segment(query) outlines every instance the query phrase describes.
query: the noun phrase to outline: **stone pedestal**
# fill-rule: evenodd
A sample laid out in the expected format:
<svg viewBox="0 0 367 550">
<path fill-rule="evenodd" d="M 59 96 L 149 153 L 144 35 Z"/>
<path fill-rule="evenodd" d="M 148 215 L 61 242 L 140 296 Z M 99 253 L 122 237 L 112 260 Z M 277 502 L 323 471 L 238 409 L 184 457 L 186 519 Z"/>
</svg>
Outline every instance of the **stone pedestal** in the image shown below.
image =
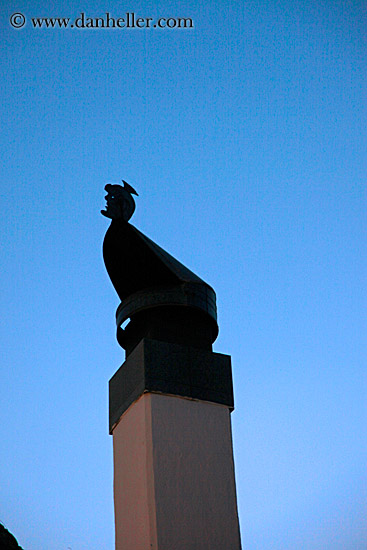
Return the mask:
<svg viewBox="0 0 367 550">
<path fill-rule="evenodd" d="M 241 550 L 237 509 L 230 417 L 233 401 L 230 357 L 209 351 L 148 339 L 144 339 L 131 353 L 125 362 L 110 381 L 110 432 L 113 436 L 114 458 L 114 493 L 116 536 L 116 550 Z"/>
</svg>

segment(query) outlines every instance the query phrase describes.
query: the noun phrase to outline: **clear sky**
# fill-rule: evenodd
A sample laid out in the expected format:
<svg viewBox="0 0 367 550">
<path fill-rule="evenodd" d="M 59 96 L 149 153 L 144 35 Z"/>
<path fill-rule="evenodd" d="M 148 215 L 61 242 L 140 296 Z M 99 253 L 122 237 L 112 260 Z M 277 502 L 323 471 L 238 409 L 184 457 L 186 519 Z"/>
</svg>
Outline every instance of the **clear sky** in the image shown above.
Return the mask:
<svg viewBox="0 0 367 550">
<path fill-rule="evenodd" d="M 0 426 L 0 519 L 26 550 L 113 550 L 112 440 L 108 433 L 108 381 L 125 358 L 115 339 L 114 313 L 119 302 L 103 265 L 101 246 L 109 221 L 99 214 L 104 205 L 104 184 L 125 179 L 140 193 L 132 223 L 216 289 L 220 332 L 214 350 L 232 355 L 236 408 L 232 415 L 239 512 L 244 550 L 366 550 L 367 544 L 365 495 L 366 433 L 366 88 L 367 6 L 362 0 L 137 1 L 133 2 L 8 0 L 1 3 L 1 171 L 2 203 L 1 336 L 2 340 Z M 32 28 L 31 17 L 78 17 L 82 11 L 89 17 L 125 17 L 126 11 L 153 18 L 191 17 L 193 29 L 62 29 Z M 14 29 L 8 20 L 15 11 L 26 15 L 25 27 Z"/>
</svg>

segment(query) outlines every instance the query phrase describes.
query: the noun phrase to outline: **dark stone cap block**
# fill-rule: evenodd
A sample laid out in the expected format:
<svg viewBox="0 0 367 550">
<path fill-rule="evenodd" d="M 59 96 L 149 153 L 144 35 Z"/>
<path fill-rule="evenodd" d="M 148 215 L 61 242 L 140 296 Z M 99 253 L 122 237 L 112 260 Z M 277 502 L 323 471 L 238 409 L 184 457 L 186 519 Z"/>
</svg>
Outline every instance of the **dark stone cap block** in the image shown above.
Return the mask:
<svg viewBox="0 0 367 550">
<path fill-rule="evenodd" d="M 230 356 L 212 352 L 212 351 L 144 338 L 131 353 L 109 382 L 109 430 L 111 434 L 121 416 L 137 398 L 146 392 L 156 392 L 201 400 L 226 405 L 232 411 L 234 406 L 231 364 Z"/>
</svg>

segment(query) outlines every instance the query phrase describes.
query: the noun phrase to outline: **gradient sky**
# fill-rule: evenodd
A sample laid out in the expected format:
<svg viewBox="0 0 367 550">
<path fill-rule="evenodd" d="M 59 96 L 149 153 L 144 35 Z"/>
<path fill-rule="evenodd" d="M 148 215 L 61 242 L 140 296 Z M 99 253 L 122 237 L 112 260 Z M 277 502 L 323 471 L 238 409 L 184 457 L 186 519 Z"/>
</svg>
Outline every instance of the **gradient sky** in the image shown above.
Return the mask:
<svg viewBox="0 0 367 550">
<path fill-rule="evenodd" d="M 1 4 L 1 162 L 2 210 L 1 331 L 2 341 L 0 423 L 0 518 L 25 550 L 113 550 L 112 438 L 108 434 L 108 381 L 125 358 L 115 339 L 114 313 L 119 301 L 103 266 L 101 246 L 109 221 L 99 214 L 105 203 L 103 185 L 125 179 L 140 192 L 132 223 L 216 289 L 220 333 L 213 350 L 232 355 L 236 408 L 232 415 L 239 512 L 244 550 L 366 550 L 366 270 L 366 87 L 367 5 L 360 0 L 136 1 L 132 3 L 76 0 L 49 2 L 9 0 Z M 120 30 L 32 29 L 30 17 L 78 17 L 82 11 L 92 18 L 109 14 L 121 18 L 128 11 L 144 17 L 192 17 L 194 29 L 140 29 Z M 12 12 L 22 12 L 29 21 L 18 31 L 8 23 Z"/>
</svg>

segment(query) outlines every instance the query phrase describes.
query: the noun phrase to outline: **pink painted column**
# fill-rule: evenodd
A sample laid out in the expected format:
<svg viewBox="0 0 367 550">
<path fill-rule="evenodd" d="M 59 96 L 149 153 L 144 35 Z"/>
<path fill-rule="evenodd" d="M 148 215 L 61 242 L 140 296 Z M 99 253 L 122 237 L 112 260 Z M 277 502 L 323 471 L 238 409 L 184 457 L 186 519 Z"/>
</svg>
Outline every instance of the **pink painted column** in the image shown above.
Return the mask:
<svg viewBox="0 0 367 550">
<path fill-rule="evenodd" d="M 179 346 L 143 340 L 110 381 L 110 396 L 111 432 L 113 436 L 114 464 L 114 494 L 116 537 L 116 550 L 241 550 L 237 507 L 230 414 L 231 407 L 226 404 L 173 394 L 174 387 L 179 390 L 175 368 L 175 361 L 184 370 L 179 358 L 184 349 Z M 195 356 L 205 363 L 205 357 L 211 358 L 212 367 L 216 367 L 215 378 L 220 377 L 225 388 L 225 373 L 229 358 L 212 352 L 200 352 L 195 350 Z M 164 387 L 163 376 L 171 376 L 170 392 L 160 392 L 150 389 L 157 383 Z M 149 362 L 158 377 L 154 382 L 149 377 Z M 212 388 L 212 400 L 216 399 L 213 382 L 207 379 L 207 386 Z M 160 369 L 165 359 L 168 363 Z"/>
<path fill-rule="evenodd" d="M 116 550 L 237 550 L 241 549 L 237 511 L 230 415 L 226 406 L 160 394 L 145 393 L 126 411 L 113 431 L 114 459 L 114 488 L 116 535 Z"/>
</svg>

